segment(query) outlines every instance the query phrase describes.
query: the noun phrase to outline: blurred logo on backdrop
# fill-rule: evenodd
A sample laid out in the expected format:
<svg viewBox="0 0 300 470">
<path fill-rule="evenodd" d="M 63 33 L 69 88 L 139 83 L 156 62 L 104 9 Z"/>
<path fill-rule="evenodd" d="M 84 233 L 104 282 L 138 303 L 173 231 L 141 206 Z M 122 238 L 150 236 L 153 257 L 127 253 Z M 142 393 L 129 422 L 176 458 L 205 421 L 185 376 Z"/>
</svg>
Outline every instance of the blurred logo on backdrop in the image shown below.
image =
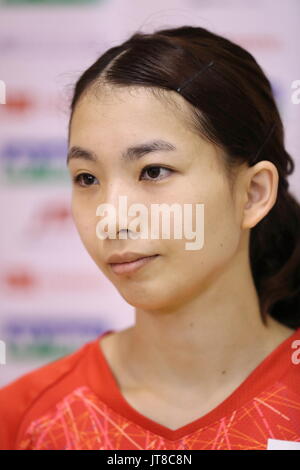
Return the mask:
<svg viewBox="0 0 300 470">
<path fill-rule="evenodd" d="M 47 182 L 54 183 L 65 183 L 70 179 L 66 164 L 67 144 L 64 139 L 46 139 L 40 140 L 32 139 L 17 139 L 4 143 L 0 148 L 0 154 L 2 179 L 9 183 L 43 183 Z"/>
<path fill-rule="evenodd" d="M 29 90 L 25 88 L 25 85 L 16 86 L 11 83 L 8 95 L 6 85 L 4 81 L 0 79 L 0 104 L 6 104 L 5 108 L 0 109 L 8 124 L 10 123 L 9 118 L 13 119 L 14 124 L 18 118 L 27 118 L 32 121 L 36 116 L 39 120 L 42 113 L 46 114 L 48 118 L 53 114 L 55 118 L 58 117 L 58 113 L 69 116 L 69 102 L 67 96 L 63 95 L 63 89 L 61 93 L 54 93 L 49 90 L 46 95 L 37 90 Z M 0 39 L 0 52 L 2 56 L 4 48 Z"/>
<path fill-rule="evenodd" d="M 48 5 L 55 4 L 53 5 L 62 4 L 68 4 L 72 6 L 74 5 L 81 4 L 98 3 L 102 3 L 107 0 L 2 0 L 2 3 L 10 5 L 11 4 L 38 4 L 36 5 L 44 4 Z"/>
<path fill-rule="evenodd" d="M 7 297 L 16 302 L 23 296 L 26 301 L 30 294 L 37 294 L 42 295 L 54 292 L 57 294 L 64 295 L 74 292 L 79 292 L 83 295 L 90 293 L 100 296 L 108 292 L 109 282 L 101 273 L 91 271 L 87 269 L 75 270 L 68 266 L 50 269 L 42 264 L 36 266 L 15 261 L 11 261 L 10 265 L 2 267 L 0 279 L 0 289 Z"/>
<path fill-rule="evenodd" d="M 99 317 L 99 319 L 88 317 L 86 312 L 82 312 L 81 318 L 71 318 L 70 316 L 64 320 L 65 313 L 60 314 L 51 312 L 47 316 L 47 318 L 41 319 L 37 315 L 34 317 L 23 315 L 14 317 L 10 314 L 1 326 L 1 338 L 5 339 L 6 351 L 6 364 L 9 365 L 11 360 L 20 362 L 21 361 L 40 359 L 55 359 L 71 353 L 86 343 L 97 338 L 102 332 L 110 328 L 106 322 Z"/>
</svg>

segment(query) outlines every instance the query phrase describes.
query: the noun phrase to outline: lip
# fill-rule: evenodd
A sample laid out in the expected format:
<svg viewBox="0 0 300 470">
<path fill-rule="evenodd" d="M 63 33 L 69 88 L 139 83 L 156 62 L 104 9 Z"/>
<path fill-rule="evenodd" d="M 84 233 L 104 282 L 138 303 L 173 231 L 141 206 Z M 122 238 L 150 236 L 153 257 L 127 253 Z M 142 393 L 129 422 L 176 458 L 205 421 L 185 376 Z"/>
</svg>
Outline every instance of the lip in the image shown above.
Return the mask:
<svg viewBox="0 0 300 470">
<path fill-rule="evenodd" d="M 115 274 L 122 274 L 131 273 L 136 271 L 144 266 L 153 260 L 159 257 L 161 255 L 155 254 L 157 255 L 153 255 L 141 257 L 132 261 L 130 261 L 119 263 L 109 263 L 112 270 Z"/>
<path fill-rule="evenodd" d="M 138 259 L 150 256 L 152 256 L 151 254 L 134 252 L 125 252 L 121 253 L 116 253 L 111 255 L 107 260 L 107 264 L 118 263 L 118 264 L 122 263 L 134 261 Z"/>
</svg>

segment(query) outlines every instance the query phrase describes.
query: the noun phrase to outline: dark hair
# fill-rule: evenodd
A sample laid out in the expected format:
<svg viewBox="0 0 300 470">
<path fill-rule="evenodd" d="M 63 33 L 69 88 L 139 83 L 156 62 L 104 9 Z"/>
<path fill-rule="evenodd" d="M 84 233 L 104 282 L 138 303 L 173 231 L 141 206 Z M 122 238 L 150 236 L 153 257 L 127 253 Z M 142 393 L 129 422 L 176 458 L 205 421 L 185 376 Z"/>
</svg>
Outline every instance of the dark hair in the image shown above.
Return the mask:
<svg viewBox="0 0 300 470">
<path fill-rule="evenodd" d="M 300 204 L 288 189 L 289 185 L 287 178 L 294 170 L 294 161 L 284 147 L 284 129 L 268 78 L 251 54 L 241 47 L 227 39 L 200 27 L 184 26 L 178 28 L 159 30 L 151 34 L 136 32 L 127 41 L 106 51 L 80 76 L 75 85 L 70 107 L 69 136 L 73 112 L 78 101 L 85 93 L 105 84 L 122 87 L 145 87 L 160 97 L 163 90 L 178 90 L 187 101 L 194 129 L 204 138 L 224 149 L 224 166 L 230 178 L 234 182 L 234 169 L 244 162 L 250 167 L 261 160 L 269 160 L 276 166 L 279 176 L 277 199 L 269 213 L 250 231 L 249 254 L 252 274 L 259 298 L 262 321 L 266 324 L 267 313 L 283 324 L 295 329 L 300 326 Z"/>
</svg>

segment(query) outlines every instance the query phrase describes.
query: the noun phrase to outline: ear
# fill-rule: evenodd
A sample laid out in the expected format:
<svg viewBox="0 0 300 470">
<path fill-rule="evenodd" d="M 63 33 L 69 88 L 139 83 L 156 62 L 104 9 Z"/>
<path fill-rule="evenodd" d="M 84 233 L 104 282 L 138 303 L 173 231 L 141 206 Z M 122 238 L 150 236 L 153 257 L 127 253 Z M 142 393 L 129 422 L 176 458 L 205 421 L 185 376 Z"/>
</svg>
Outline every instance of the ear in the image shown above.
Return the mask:
<svg viewBox="0 0 300 470">
<path fill-rule="evenodd" d="M 279 175 L 276 167 L 271 161 L 264 160 L 249 168 L 248 171 L 248 176 L 246 179 L 245 200 L 242 223 L 242 228 L 252 228 L 267 215 L 275 203 L 277 198 Z"/>
</svg>

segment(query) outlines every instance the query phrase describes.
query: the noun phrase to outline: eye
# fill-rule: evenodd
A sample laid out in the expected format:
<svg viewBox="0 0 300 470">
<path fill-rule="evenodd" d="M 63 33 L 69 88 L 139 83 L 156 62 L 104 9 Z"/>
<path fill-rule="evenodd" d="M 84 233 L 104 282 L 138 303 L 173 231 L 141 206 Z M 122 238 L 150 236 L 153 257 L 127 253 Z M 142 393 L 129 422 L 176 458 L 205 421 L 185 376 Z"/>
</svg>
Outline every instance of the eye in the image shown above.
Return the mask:
<svg viewBox="0 0 300 470">
<path fill-rule="evenodd" d="M 158 176 L 159 172 L 161 169 L 166 170 L 172 173 L 175 170 L 161 166 L 157 165 L 154 165 L 143 168 L 141 174 L 144 174 L 144 172 L 149 172 L 147 173 L 151 176 L 150 177 L 148 180 L 156 181 L 162 179 L 162 178 L 157 179 L 156 177 Z"/>
<path fill-rule="evenodd" d="M 88 173 L 81 173 L 73 177 L 73 181 L 76 185 L 84 187 L 86 187 L 90 186 L 96 183 L 93 183 L 93 179 L 97 179 L 94 176 Z M 82 184 L 82 180 L 84 180 L 86 184 Z M 93 184 L 88 184 L 91 183 Z"/>
</svg>

